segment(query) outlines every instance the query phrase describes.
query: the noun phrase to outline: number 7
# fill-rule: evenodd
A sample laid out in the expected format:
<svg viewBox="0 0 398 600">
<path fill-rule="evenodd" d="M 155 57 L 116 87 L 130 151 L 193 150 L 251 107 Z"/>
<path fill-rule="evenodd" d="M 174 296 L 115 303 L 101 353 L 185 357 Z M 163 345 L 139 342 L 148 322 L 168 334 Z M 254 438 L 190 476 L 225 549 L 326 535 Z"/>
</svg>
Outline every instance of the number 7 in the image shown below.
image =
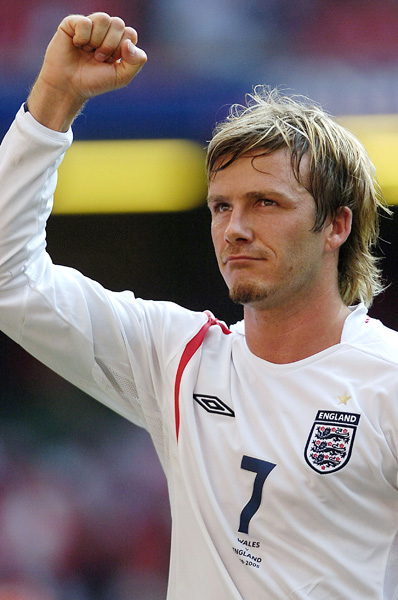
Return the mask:
<svg viewBox="0 0 398 600">
<path fill-rule="evenodd" d="M 241 464 L 241 468 L 245 470 L 257 473 L 254 482 L 252 496 L 242 511 L 240 517 L 239 532 L 247 534 L 250 521 L 259 508 L 261 503 L 263 486 L 266 479 L 270 473 L 275 468 L 276 464 L 244 455 Z"/>
</svg>

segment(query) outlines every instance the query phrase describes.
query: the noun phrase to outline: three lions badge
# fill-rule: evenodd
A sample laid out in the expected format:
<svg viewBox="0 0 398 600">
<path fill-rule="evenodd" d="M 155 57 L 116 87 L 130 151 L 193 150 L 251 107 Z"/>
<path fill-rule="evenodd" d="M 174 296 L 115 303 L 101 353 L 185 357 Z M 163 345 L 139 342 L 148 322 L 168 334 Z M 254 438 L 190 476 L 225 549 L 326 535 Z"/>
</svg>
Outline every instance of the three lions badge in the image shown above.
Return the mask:
<svg viewBox="0 0 398 600">
<path fill-rule="evenodd" d="M 353 413 L 335 411 L 319 410 L 311 429 L 304 452 L 306 462 L 312 469 L 321 474 L 326 474 L 338 471 L 344 467 L 348 462 L 350 458 L 354 442 L 357 427 L 359 423 L 360 415 Z"/>
</svg>

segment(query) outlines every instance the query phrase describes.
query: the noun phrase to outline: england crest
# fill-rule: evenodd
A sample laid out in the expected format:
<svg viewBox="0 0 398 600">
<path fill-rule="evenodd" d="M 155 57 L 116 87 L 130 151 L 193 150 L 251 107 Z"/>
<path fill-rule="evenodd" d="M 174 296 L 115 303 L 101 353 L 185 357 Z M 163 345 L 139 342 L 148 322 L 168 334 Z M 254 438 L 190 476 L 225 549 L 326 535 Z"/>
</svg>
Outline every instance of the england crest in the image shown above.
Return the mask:
<svg viewBox="0 0 398 600">
<path fill-rule="evenodd" d="M 304 452 L 305 460 L 312 469 L 321 474 L 326 474 L 340 470 L 347 464 L 351 456 L 353 446 L 356 432 L 359 422 L 360 414 L 335 411 L 319 410 L 311 429 Z"/>
</svg>

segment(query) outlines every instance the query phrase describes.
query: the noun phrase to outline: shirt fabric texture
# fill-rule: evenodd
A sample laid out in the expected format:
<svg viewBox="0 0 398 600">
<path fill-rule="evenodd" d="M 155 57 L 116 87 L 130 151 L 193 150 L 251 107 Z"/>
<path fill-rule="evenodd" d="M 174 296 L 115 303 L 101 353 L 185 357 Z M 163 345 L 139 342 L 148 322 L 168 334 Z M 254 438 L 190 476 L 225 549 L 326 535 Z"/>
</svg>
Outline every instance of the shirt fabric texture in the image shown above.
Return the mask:
<svg viewBox="0 0 398 600">
<path fill-rule="evenodd" d="M 173 600 L 229 599 L 398 600 L 398 334 L 368 316 L 365 306 L 354 307 L 345 324 L 340 343 L 304 360 L 279 366 L 252 355 L 246 343 L 243 321 L 229 328 L 207 313 L 190 311 L 170 302 L 154 302 L 136 298 L 132 292 L 111 292 L 73 269 L 53 265 L 45 249 L 45 225 L 51 210 L 57 169 L 72 140 L 71 130 L 65 134 L 48 130 L 21 108 L 0 149 L 1 210 L 0 259 L 0 326 L 3 331 L 49 367 L 127 419 L 149 431 L 167 477 L 173 524 L 168 599 Z"/>
</svg>

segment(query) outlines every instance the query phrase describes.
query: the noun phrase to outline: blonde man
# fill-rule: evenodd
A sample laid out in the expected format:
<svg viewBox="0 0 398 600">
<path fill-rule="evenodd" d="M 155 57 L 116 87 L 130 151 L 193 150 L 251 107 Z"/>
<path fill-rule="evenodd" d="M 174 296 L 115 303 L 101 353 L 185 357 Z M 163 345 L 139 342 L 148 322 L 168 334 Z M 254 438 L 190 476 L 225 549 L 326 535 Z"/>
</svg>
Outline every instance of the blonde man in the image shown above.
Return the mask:
<svg viewBox="0 0 398 600">
<path fill-rule="evenodd" d="M 342 298 L 348 306 L 361 301 L 370 307 L 374 296 L 382 291 L 381 274 L 377 265 L 378 261 L 373 252 L 378 240 L 379 228 L 379 210 L 389 214 L 377 182 L 375 169 L 365 149 L 354 135 L 340 125 L 317 105 L 311 103 L 305 98 L 284 96 L 277 91 L 259 85 L 252 94 L 248 94 L 246 106 L 236 105 L 232 107 L 226 120 L 217 126 L 207 151 L 207 167 L 209 180 L 215 173 L 215 162 L 229 155 L 229 162 L 258 148 L 266 154 L 286 146 L 291 153 L 293 173 L 314 198 L 316 211 L 313 231 L 319 231 L 329 216 L 337 214 L 343 206 L 350 208 L 353 220 L 350 235 L 339 251 L 339 285 Z M 311 156 L 306 180 L 300 180 L 300 164 L 305 155 Z"/>
<path fill-rule="evenodd" d="M 137 34 L 120 20 L 98 12 L 88 17 L 72 15 L 63 21 L 50 44 L 38 80 L 1 146 L 0 322 L 3 330 L 46 364 L 103 403 L 149 431 L 168 479 L 173 525 L 169 587 L 169 600 L 250 599 L 379 600 L 397 598 L 398 491 L 397 487 L 398 391 L 397 381 L 398 335 L 367 316 L 366 305 L 380 288 L 379 272 L 371 251 L 377 236 L 377 206 L 381 206 L 372 166 L 358 142 L 319 109 L 269 94 L 257 95 L 219 127 L 208 149 L 209 201 L 215 254 L 233 300 L 244 305 L 244 320 L 229 329 L 208 313 L 195 313 L 170 303 L 139 300 L 131 292 L 111 293 L 75 271 L 53 265 L 45 250 L 45 224 L 56 182 L 56 170 L 71 141 L 70 125 L 87 98 L 130 82 L 147 58 L 137 47 Z"/>
</svg>

